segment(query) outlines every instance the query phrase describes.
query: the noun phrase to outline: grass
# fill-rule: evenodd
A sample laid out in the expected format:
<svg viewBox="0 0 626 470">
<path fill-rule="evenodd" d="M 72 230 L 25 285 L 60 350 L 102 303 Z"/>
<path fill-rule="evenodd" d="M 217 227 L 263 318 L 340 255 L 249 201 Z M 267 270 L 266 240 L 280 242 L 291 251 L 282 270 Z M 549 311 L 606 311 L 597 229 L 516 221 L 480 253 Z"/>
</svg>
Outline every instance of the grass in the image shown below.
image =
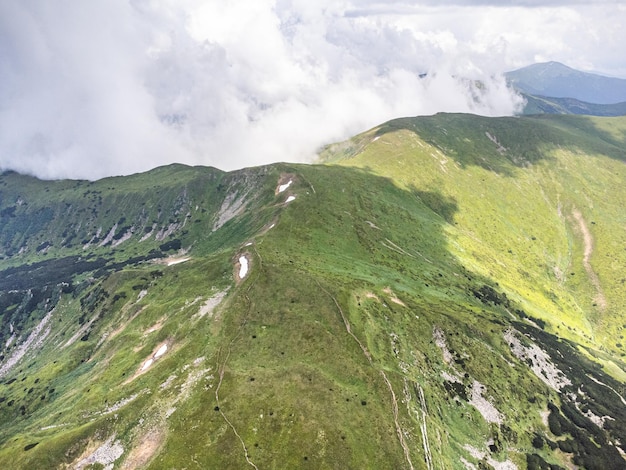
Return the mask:
<svg viewBox="0 0 626 470">
<path fill-rule="evenodd" d="M 393 121 L 326 150 L 324 165 L 274 165 L 225 174 L 212 169 L 171 166 L 140 175 L 89 182 L 43 182 L 7 173 L 0 178 L 1 210 L 9 208 L 0 236 L 6 257 L 0 269 L 75 255 L 103 257 L 110 269 L 83 272 L 64 293 L 58 290 L 51 331 L 36 355 L 27 356 L 2 380 L 0 392 L 0 464 L 19 468 L 67 465 L 114 434 L 126 450 L 115 466 L 120 469 L 134 450 L 144 449 L 144 468 L 246 468 L 248 459 L 259 468 L 427 468 L 422 427 L 436 468 L 465 469 L 464 461 L 479 465 L 468 445 L 497 461 L 509 460 L 524 469 L 528 454 L 539 453 L 545 461 L 565 467 L 576 455 L 532 447 L 535 432 L 555 440 L 541 418 L 549 403 L 570 403 L 567 393 L 582 387 L 591 396 L 584 405 L 622 421 L 615 392 L 623 393 L 623 293 L 620 269 L 624 265 L 623 164 L 623 119 L 551 118 L 489 119 L 457 114 Z M 511 326 L 531 337 L 573 381 L 572 390 L 553 391 L 512 353 L 503 335 Z M 135 225 L 137 234 L 118 246 L 64 246 L 59 213 L 69 203 L 65 223 L 82 238 L 118 225 Z M 46 313 L 46 300 L 27 310 L 26 292 L 7 298 L 3 326 L 22 316 L 27 330 Z M 191 260 L 173 266 L 127 261 L 177 239 Z M 608 302 L 604 311 L 592 304 L 596 289 L 583 262 L 585 243 L 572 213 L 579 210 L 594 240 L 590 262 Z M 474 380 L 485 385 L 484 397 L 505 417 L 501 425 L 488 423 L 466 398 Z M 244 196 L 248 207 L 217 230 L 213 229 L 228 195 Z M 53 210 L 50 224 L 27 233 L 16 228 L 46 206 Z M 178 223 L 173 233 L 162 240 L 139 240 L 155 222 L 159 230 Z M 228 295 L 213 312 L 199 318 L 201 304 L 225 289 Z M 234 263 L 245 252 L 252 268 L 244 280 L 236 280 Z M 597 443 L 626 438 L 618 425 L 593 436 Z M 163 342 L 169 350 L 140 375 L 138 370 Z M 453 360 L 447 363 L 432 334 L 441 329 Z M 294 180 L 285 193 L 274 193 L 281 177 Z M 30 201 L 28 207 L 13 204 L 23 189 Z M 44 254 L 31 249 L 48 240 L 53 244 Z M 147 436 L 160 436 L 158 448 L 149 449 Z M 56 287 L 49 263 L 40 267 Z M 165 249 L 159 256 L 183 254 Z M 80 331 L 72 345 L 63 346 Z M 288 194 L 297 198 L 285 205 Z M 397 434 L 407 445 L 406 455 Z"/>
</svg>

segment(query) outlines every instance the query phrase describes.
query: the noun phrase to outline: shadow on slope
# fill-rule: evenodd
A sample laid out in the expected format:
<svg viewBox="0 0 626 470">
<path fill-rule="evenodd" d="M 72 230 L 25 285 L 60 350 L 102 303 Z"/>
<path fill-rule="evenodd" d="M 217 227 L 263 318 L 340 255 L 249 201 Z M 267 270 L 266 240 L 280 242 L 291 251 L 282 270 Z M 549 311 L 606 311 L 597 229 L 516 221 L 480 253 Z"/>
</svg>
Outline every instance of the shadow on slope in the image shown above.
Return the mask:
<svg viewBox="0 0 626 470">
<path fill-rule="evenodd" d="M 541 161 L 550 159 L 550 151 L 563 147 L 574 149 L 586 154 L 600 154 L 621 160 L 626 158 L 624 147 L 626 140 L 626 119 L 620 117 L 603 119 L 586 116 L 552 115 L 492 118 L 465 114 L 447 114 L 441 113 L 434 116 L 398 119 L 390 121 L 376 129 L 375 137 L 402 130 L 406 130 L 414 133 L 423 140 L 437 148 L 446 156 L 453 158 L 463 167 L 478 166 L 502 175 L 514 176 L 514 168 L 523 168 Z"/>
<path fill-rule="evenodd" d="M 93 418 L 88 428 L 108 435 L 133 436 L 137 421 L 153 411 L 159 399 L 174 391 L 160 391 L 168 376 L 184 374 L 184 363 L 201 358 L 211 365 L 211 376 L 198 383 L 167 417 L 168 438 L 160 455 L 149 468 L 195 467 L 244 468 L 251 461 L 260 468 L 310 466 L 314 468 L 389 468 L 424 467 L 427 448 L 446 469 L 457 465 L 461 457 L 477 462 L 463 446 L 467 444 L 488 448 L 489 458 L 507 459 L 510 448 L 531 452 L 532 430 L 541 428 L 539 413 L 558 397 L 513 356 L 503 338 L 504 331 L 524 314 L 498 287 L 497 281 L 474 274 L 451 253 L 445 231 L 457 212 L 457 202 L 434 191 L 404 190 L 391 180 L 358 168 L 275 165 L 263 168 L 263 187 L 275 188 L 279 175 L 292 174 L 295 182 L 287 189 L 296 199 L 285 205 L 286 194 L 277 195 L 257 212 L 278 224 L 251 244 L 232 251 L 249 253 L 251 266 L 248 277 L 234 288 L 220 317 L 194 324 L 191 304 L 217 279 L 231 283 L 229 259 L 236 255 L 224 254 L 225 264 L 207 280 L 208 259 L 167 270 L 142 301 L 119 299 L 113 312 L 143 308 L 141 327 L 129 320 L 138 335 L 163 317 L 158 335 L 179 347 L 128 387 L 120 373 L 135 370 L 141 365 L 128 342 L 107 346 L 106 359 L 98 344 L 103 328 L 68 348 L 68 356 L 94 350 L 86 366 L 63 371 L 76 385 L 68 395 L 89 396 L 82 391 L 104 398 L 94 387 L 101 379 L 94 364 L 121 361 L 115 374 L 108 373 L 105 388 L 120 397 L 147 389 L 146 397 L 116 411 L 115 423 L 109 417 Z M 82 401 L 72 410 L 56 408 L 60 401 L 38 402 L 20 383 L 27 373 L 19 371 L 0 385 L 0 414 L 17 429 L 21 420 L 29 438 L 6 436 L 0 451 L 0 461 L 22 468 L 36 468 L 53 450 L 60 459 L 78 445 L 69 439 L 69 430 L 41 429 L 35 419 L 54 409 L 56 423 L 81 422 L 79 416 L 94 416 L 91 401 Z M 486 422 L 469 402 L 475 380 L 487 386 L 492 403 L 504 416 L 502 424 Z M 27 364 L 29 384 L 50 362 L 47 356 Z M 130 294 L 146 271 L 128 271 L 123 286 Z M 536 334 L 542 344 L 550 343 L 550 354 L 559 363 L 559 339 Z M 563 419 L 582 430 L 588 423 L 570 408 Z M 451 356 L 448 362 L 434 338 L 435 329 L 442 331 Z M 613 456 L 604 431 L 590 427 L 594 439 Z M 616 423 L 609 436 L 626 442 L 626 435 Z M 615 389 L 620 385 L 596 371 L 596 379 Z M 426 407 L 419 407 L 419 390 L 423 390 Z M 608 402 L 606 415 L 619 417 Z M 549 450 L 542 450 L 543 458 L 554 461 Z M 428 442 L 425 430 L 439 437 Z M 610 396 L 611 388 L 597 386 Z M 122 285 L 110 291 L 112 299 Z M 63 370 L 63 363 L 48 371 Z"/>
<path fill-rule="evenodd" d="M 528 316 L 499 289 L 497 281 L 479 276 L 464 267 L 449 251 L 445 228 L 457 211 L 456 202 L 433 191 L 401 190 L 388 178 L 373 175 L 364 169 L 334 167 L 294 167 L 291 171 L 307 182 L 291 207 L 282 214 L 280 223 L 258 247 L 257 277 L 248 281 L 245 299 L 241 298 L 231 336 L 236 335 L 225 385 L 229 397 L 247 396 L 229 416 L 239 431 L 260 443 L 249 453 L 254 462 L 267 465 L 280 451 L 274 435 L 289 435 L 289 448 L 302 449 L 303 456 L 290 454 L 284 459 L 304 459 L 322 466 L 347 457 L 363 468 L 376 467 L 382 458 L 402 465 L 401 444 L 396 435 L 410 436 L 408 462 L 423 459 L 420 425 L 408 407 L 395 424 L 392 418 L 394 396 L 404 392 L 406 400 L 418 400 L 411 390 L 423 389 L 430 408 L 443 409 L 439 418 L 432 417 L 429 425 L 448 437 L 430 450 L 450 466 L 463 454 L 463 444 L 477 445 L 476 435 L 487 435 L 498 444 L 491 457 L 502 459 L 509 449 L 522 447 L 531 452 L 529 429 L 541 429 L 537 411 L 560 399 L 512 355 L 502 337 L 511 324 Z M 581 450 L 571 451 L 580 456 L 591 451 L 596 462 L 623 462 L 607 440 L 626 436 L 624 428 L 604 430 L 588 425 L 590 430 L 575 431 Z M 475 417 L 469 429 L 466 423 L 473 380 L 487 384 L 496 406 L 507 418 L 496 428 Z M 280 410 L 295 423 L 316 423 L 312 427 L 300 426 L 297 433 L 290 433 L 289 418 L 275 423 L 271 434 L 255 437 L 250 422 L 264 409 Z M 563 364 L 560 350 L 574 351 L 551 334 L 535 335 L 556 364 Z M 433 330 L 443 330 L 454 356 L 454 365 L 447 364 L 433 343 Z M 319 429 L 332 430 L 326 434 L 343 437 L 325 443 L 325 455 L 314 457 Z M 612 392 L 596 385 L 590 393 L 604 406 L 614 400 Z M 595 366 L 584 370 L 612 388 L 620 386 Z M 601 453 L 588 447 L 590 432 L 595 442 L 607 442 Z M 459 369 L 459 383 L 441 378 Z M 380 371 L 389 371 L 389 387 L 381 377 Z M 623 414 L 612 406 L 610 414 L 619 420 Z M 381 427 L 398 430 L 386 436 L 380 434 Z M 574 413 L 579 426 L 587 418 Z M 535 330 L 518 322 L 518 330 Z M 355 408 L 352 400 L 368 404 Z M 591 380 L 583 382 L 591 391 Z"/>
<path fill-rule="evenodd" d="M 425 142 L 439 149 L 445 156 L 453 158 L 464 168 L 470 166 L 478 166 L 505 176 L 513 176 L 515 167 L 522 168 L 549 158 L 546 150 L 565 142 L 555 138 L 551 129 L 536 124 L 531 121 L 513 117 L 491 118 L 466 114 L 446 114 L 442 113 L 433 116 L 397 119 L 384 124 L 376 130 L 376 137 L 401 130 L 406 130 L 414 133 Z"/>
</svg>

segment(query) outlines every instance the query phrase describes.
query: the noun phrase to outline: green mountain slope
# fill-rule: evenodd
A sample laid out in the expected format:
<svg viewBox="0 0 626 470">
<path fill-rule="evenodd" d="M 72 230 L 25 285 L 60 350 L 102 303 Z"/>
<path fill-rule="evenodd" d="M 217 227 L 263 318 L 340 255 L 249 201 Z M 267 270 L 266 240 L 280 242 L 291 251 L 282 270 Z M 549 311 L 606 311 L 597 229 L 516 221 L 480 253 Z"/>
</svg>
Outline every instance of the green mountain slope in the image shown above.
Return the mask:
<svg viewBox="0 0 626 470">
<path fill-rule="evenodd" d="M 527 94 L 523 94 L 526 101 L 523 111 L 523 114 L 531 115 L 536 114 L 570 114 L 600 116 L 622 116 L 626 115 L 626 102 L 610 104 L 603 104 L 589 103 L 571 98 L 558 98 L 542 96 L 535 96 Z"/>
<path fill-rule="evenodd" d="M 47 182 L 11 173 L 0 176 L 0 302 L 2 353 L 0 360 L 0 466 L 9 468 L 385 468 L 446 469 L 483 468 L 624 468 L 626 425 L 623 267 L 626 261 L 624 153 L 626 119 L 561 116 L 488 119 L 464 114 L 395 120 L 323 151 L 321 165 L 269 165 L 230 173 L 175 165 L 143 174 L 92 182 L 72 181 Z"/>
</svg>

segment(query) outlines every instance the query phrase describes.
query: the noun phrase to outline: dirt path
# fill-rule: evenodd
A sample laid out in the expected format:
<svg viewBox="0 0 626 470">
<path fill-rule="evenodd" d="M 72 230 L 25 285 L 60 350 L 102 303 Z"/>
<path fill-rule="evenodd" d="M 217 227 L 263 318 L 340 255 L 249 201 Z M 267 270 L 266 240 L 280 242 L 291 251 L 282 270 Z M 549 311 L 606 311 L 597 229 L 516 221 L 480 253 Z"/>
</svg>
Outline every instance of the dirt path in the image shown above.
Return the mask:
<svg viewBox="0 0 626 470">
<path fill-rule="evenodd" d="M 578 224 L 578 228 L 583 238 L 584 249 L 583 256 L 583 265 L 590 281 L 596 290 L 596 294 L 593 300 L 602 310 L 605 310 L 607 306 L 607 302 L 602 290 L 599 278 L 591 266 L 590 259 L 593 253 L 593 240 L 592 236 L 580 211 L 573 209 L 572 214 Z"/>
<path fill-rule="evenodd" d="M 390 382 L 385 372 L 381 368 L 380 373 L 389 390 L 391 396 L 393 417 L 397 435 L 403 450 L 405 458 L 411 470 L 415 470 L 411 460 L 409 448 L 407 443 L 405 440 L 403 432 L 399 422 L 398 411 L 398 403 L 396 395 Z M 373 366 L 373 361 L 371 355 L 367 349 L 358 338 L 351 330 L 351 326 L 338 302 L 335 297 L 324 288 L 321 285 L 316 278 L 316 282 L 321 290 L 333 300 L 340 314 L 347 332 L 356 342 L 359 346 L 369 363 Z"/>
<path fill-rule="evenodd" d="M 258 470 L 258 468 L 250 458 L 245 442 L 235 427 L 223 411 L 220 405 L 220 396 L 219 394 L 223 380 L 227 364 L 232 350 L 232 345 L 239 339 L 243 327 L 247 323 L 244 316 L 244 320 L 240 326 L 237 333 L 228 344 L 224 359 L 220 360 L 222 349 L 218 350 L 218 369 L 219 380 L 215 390 L 215 396 L 218 410 L 221 416 L 231 429 L 240 442 L 243 449 L 246 462 L 256 470 Z M 248 294 L 255 281 L 253 280 L 248 286 L 244 296 L 248 305 L 248 308 L 245 315 L 247 317 L 251 306 L 251 302 Z"/>
<path fill-rule="evenodd" d="M 243 439 L 235 427 L 222 410 L 220 406 L 220 399 L 219 392 L 222 384 L 225 371 L 225 368 L 231 353 L 231 349 L 232 345 L 239 335 L 239 333 L 228 345 L 226 356 L 219 366 L 219 380 L 215 392 L 215 396 L 220 415 L 231 429 L 242 445 L 246 462 L 251 466 L 257 470 L 259 468 L 250 460 L 247 447 Z"/>
</svg>

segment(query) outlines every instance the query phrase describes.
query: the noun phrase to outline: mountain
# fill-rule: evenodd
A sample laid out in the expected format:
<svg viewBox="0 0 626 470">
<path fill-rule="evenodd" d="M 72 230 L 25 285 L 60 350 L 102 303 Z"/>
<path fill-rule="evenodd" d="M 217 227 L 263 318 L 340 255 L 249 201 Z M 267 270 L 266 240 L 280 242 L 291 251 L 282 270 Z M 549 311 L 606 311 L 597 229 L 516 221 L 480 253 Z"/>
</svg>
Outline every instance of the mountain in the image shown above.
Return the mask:
<svg viewBox="0 0 626 470">
<path fill-rule="evenodd" d="M 557 62 L 549 62 L 535 64 L 504 74 L 510 84 L 522 92 L 530 95 L 559 98 L 571 98 L 588 103 L 605 104 L 626 103 L 626 79 L 608 77 L 576 70 Z"/>
<path fill-rule="evenodd" d="M 0 179 L 0 468 L 100 468 L 115 469 L 230 468 L 565 469 L 622 469 L 626 464 L 626 377 L 624 330 L 626 243 L 625 119 L 554 115 L 502 118 L 441 114 L 393 120 L 346 141 L 324 148 L 316 165 L 275 164 L 226 173 L 213 168 L 172 165 L 136 175 L 92 181 L 46 181 L 6 171 Z"/>
<path fill-rule="evenodd" d="M 589 103 L 571 98 L 558 98 L 542 96 L 535 96 L 523 93 L 522 94 L 526 102 L 522 113 L 527 115 L 540 114 L 572 114 L 598 116 L 622 116 L 626 115 L 626 102 L 610 104 L 603 104 Z"/>
</svg>

